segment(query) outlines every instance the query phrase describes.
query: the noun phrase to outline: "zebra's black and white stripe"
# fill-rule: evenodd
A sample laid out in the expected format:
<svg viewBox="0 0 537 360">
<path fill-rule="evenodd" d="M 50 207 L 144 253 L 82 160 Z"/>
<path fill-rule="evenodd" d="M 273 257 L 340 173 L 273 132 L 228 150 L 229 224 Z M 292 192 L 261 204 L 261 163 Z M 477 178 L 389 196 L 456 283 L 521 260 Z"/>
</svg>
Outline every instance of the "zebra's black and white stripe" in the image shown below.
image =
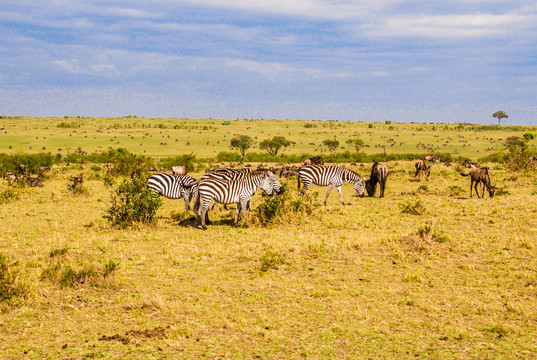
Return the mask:
<svg viewBox="0 0 537 360">
<path fill-rule="evenodd" d="M 210 204 L 213 200 L 218 203 L 225 204 L 237 203 L 237 207 L 234 221 L 236 226 L 237 225 L 240 212 L 242 208 L 244 226 L 247 226 L 247 219 L 246 215 L 247 209 L 247 204 L 258 189 L 262 189 L 269 195 L 275 193 L 280 194 L 284 192 L 277 176 L 271 172 L 267 171 L 256 171 L 243 178 L 238 180 L 224 180 L 212 177 L 206 177 L 200 180 L 198 186 L 198 196 L 200 204 L 198 214 L 201 218 L 202 229 L 206 229 L 206 221 L 208 221 L 208 211 Z"/>
<path fill-rule="evenodd" d="M 302 194 L 306 193 L 306 192 L 312 183 L 316 185 L 329 187 L 326 196 L 324 203 L 326 205 L 328 197 L 333 188 L 336 187 L 339 193 L 341 203 L 344 204 L 341 192 L 341 187 L 344 182 L 353 183 L 355 189 L 360 196 L 364 195 L 364 178 L 351 170 L 335 166 L 328 166 L 308 165 L 300 168 L 298 175 L 298 188 L 300 191 L 300 182 L 302 179 L 303 185 Z"/>
<path fill-rule="evenodd" d="M 162 173 L 149 176 L 147 186 L 158 194 L 170 199 L 176 199 L 183 198 L 185 202 L 185 210 L 189 212 L 191 199 L 195 196 L 196 188 L 194 185 L 197 181 L 189 175 L 173 175 Z"/>
<path fill-rule="evenodd" d="M 242 179 L 252 174 L 253 170 L 249 168 L 237 169 L 224 168 L 215 169 L 207 170 L 205 174 L 201 177 L 200 181 L 203 181 L 208 178 L 211 178 L 223 180 L 237 180 Z M 193 190 L 193 194 L 195 201 L 194 208 L 194 212 L 198 212 L 200 204 L 199 199 L 197 195 L 197 186 Z M 227 209 L 226 204 L 224 204 L 224 209 L 228 210 Z M 219 210 L 218 205 L 219 204 L 215 203 L 215 204 Z M 248 208 L 249 210 L 249 203 Z"/>
</svg>

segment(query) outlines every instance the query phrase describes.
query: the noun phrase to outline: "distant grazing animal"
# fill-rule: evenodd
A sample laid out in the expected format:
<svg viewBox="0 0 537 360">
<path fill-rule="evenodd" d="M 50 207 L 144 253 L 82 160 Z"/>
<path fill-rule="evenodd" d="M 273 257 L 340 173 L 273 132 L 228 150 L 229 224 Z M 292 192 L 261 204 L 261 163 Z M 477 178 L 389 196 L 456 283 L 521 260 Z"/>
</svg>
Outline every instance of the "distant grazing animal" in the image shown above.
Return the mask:
<svg viewBox="0 0 537 360">
<path fill-rule="evenodd" d="M 310 165 L 301 167 L 298 174 L 298 187 L 299 191 L 301 179 L 304 185 L 300 194 L 305 194 L 312 183 L 319 186 L 328 186 L 328 190 L 325 199 L 324 204 L 326 205 L 328 197 L 333 188 L 336 187 L 338 191 L 341 203 L 344 205 L 344 203 L 341 192 L 341 187 L 344 182 L 352 183 L 359 196 L 364 196 L 364 179 L 360 175 L 351 170 L 336 166 L 328 166 Z"/>
<path fill-rule="evenodd" d="M 7 180 L 10 181 L 17 181 L 17 179 L 16 175 L 12 172 L 5 172 L 2 177 Z"/>
<path fill-rule="evenodd" d="M 495 195 L 496 187 L 492 185 L 488 171 L 488 168 L 484 167 L 479 167 L 481 168 L 476 168 L 471 170 L 469 174 L 460 173 L 460 175 L 465 176 L 471 176 L 470 197 L 472 197 L 472 187 L 474 187 L 478 198 L 480 198 L 478 190 L 478 184 L 483 183 L 481 199 L 484 197 L 485 186 L 488 191 L 491 198 Z M 475 182 L 475 187 L 474 185 Z"/>
<path fill-rule="evenodd" d="M 237 205 L 234 222 L 237 226 L 240 212 L 242 209 L 244 226 L 247 226 L 247 219 L 246 215 L 248 204 L 255 193 L 258 189 L 263 189 L 268 195 L 279 194 L 285 192 L 276 175 L 269 171 L 257 171 L 250 174 L 246 177 L 238 180 L 223 180 L 215 178 L 207 177 L 199 182 L 198 189 L 198 196 L 200 205 L 198 208 L 198 214 L 201 218 L 201 227 L 206 230 L 206 222 L 208 222 L 208 211 L 210 203 L 213 201 L 223 204 L 229 204 L 236 203 Z"/>
<path fill-rule="evenodd" d="M 43 187 L 44 185 L 42 181 L 38 178 L 28 178 L 27 180 L 27 184 L 32 187 Z"/>
<path fill-rule="evenodd" d="M 304 165 L 324 165 L 324 161 L 321 156 L 314 156 L 316 157 L 311 157 L 307 159 L 304 161 Z"/>
<path fill-rule="evenodd" d="M 418 176 L 420 181 L 421 181 L 421 176 L 422 172 L 425 176 L 427 181 L 430 174 L 430 172 L 431 166 L 427 166 L 424 160 L 420 159 L 415 164 L 416 171 L 415 176 L 415 177 Z"/>
<path fill-rule="evenodd" d="M 172 167 L 172 171 L 174 175 L 186 175 L 187 173 L 186 166 L 184 165 L 177 165 L 179 166 L 174 166 Z"/>
<path fill-rule="evenodd" d="M 49 168 L 51 167 L 46 166 L 45 167 L 41 167 L 39 168 L 39 172 L 43 172 L 52 170 Z"/>
<path fill-rule="evenodd" d="M 464 166 L 467 168 L 473 169 L 480 168 L 480 165 L 477 163 L 468 161 L 467 159 L 464 163 Z"/>
<path fill-rule="evenodd" d="M 433 162 L 437 163 L 441 161 L 441 157 L 437 155 L 428 155 L 423 158 L 427 161 Z"/>
<path fill-rule="evenodd" d="M 365 183 L 366 190 L 369 196 L 372 197 L 375 195 L 376 189 L 376 184 L 379 183 L 380 185 L 380 197 L 384 196 L 385 185 L 387 180 L 388 174 L 388 167 L 384 164 L 379 164 L 375 162 L 372 168 L 370 179 L 366 180 Z"/>
<path fill-rule="evenodd" d="M 147 186 L 158 194 L 170 199 L 176 199 L 183 198 L 185 202 L 185 211 L 189 211 L 190 207 L 190 202 L 193 197 L 194 189 L 192 186 L 185 186 L 195 183 L 195 179 L 187 175 L 182 175 L 178 176 L 162 173 L 149 176 Z"/>
</svg>

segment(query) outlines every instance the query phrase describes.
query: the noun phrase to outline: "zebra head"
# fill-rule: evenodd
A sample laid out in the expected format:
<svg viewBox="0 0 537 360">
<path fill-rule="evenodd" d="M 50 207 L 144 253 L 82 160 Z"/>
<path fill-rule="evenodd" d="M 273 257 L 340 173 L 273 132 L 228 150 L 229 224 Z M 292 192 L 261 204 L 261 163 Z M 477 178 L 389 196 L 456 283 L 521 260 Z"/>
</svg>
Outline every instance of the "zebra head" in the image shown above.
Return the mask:
<svg viewBox="0 0 537 360">
<path fill-rule="evenodd" d="M 261 188 L 269 195 L 273 195 L 274 193 L 278 194 L 282 194 L 284 191 L 284 189 L 279 181 L 278 177 L 273 173 L 269 171 L 270 172 L 267 172 L 263 178 Z"/>
<path fill-rule="evenodd" d="M 360 177 L 359 179 L 354 182 L 354 188 L 360 197 L 363 197 L 364 195 L 364 182 L 366 182 L 366 178 L 365 177 L 363 178 Z"/>
</svg>

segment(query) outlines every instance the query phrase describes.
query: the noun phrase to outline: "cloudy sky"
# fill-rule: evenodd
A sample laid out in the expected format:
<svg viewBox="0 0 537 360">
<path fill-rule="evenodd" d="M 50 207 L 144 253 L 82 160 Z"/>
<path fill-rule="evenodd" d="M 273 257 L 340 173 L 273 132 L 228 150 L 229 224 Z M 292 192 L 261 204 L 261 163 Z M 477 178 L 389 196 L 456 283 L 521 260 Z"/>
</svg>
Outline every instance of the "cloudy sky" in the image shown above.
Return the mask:
<svg viewBox="0 0 537 360">
<path fill-rule="evenodd" d="M 407 0 L 153 0 L 149 1 L 47 0 L 2 0 L 0 11 L 0 115 L 59 116 L 117 116 L 312 119 L 375 121 L 498 123 L 491 115 L 499 109 L 510 115 L 504 124 L 537 125 L 537 2 L 517 0 Z"/>
</svg>

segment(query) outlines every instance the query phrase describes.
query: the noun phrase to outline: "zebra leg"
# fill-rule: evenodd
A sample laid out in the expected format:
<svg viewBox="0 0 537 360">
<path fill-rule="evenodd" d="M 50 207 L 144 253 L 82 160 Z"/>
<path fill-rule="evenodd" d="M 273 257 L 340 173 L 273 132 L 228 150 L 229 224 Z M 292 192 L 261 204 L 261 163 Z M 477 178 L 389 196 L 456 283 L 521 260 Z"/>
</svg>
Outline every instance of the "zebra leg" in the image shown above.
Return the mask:
<svg viewBox="0 0 537 360">
<path fill-rule="evenodd" d="M 248 228 L 247 221 L 247 213 L 249 209 L 250 200 L 245 200 L 241 205 L 243 212 L 243 221 L 244 227 Z"/>
<path fill-rule="evenodd" d="M 208 206 L 205 206 L 205 203 L 201 209 L 201 225 L 203 230 L 206 230 L 207 228 L 206 224 L 206 220 L 208 220 L 208 214 L 207 216 Z"/>
<path fill-rule="evenodd" d="M 239 216 L 241 208 L 241 203 L 239 203 L 241 202 L 237 203 L 235 215 L 234 221 L 234 225 L 237 226 L 238 224 Z"/>
<path fill-rule="evenodd" d="M 341 186 L 337 186 L 336 188 L 338 191 L 341 203 L 344 205 L 345 205 L 345 204 L 342 197 Z"/>
<path fill-rule="evenodd" d="M 327 193 L 325 199 L 324 204 L 326 207 L 328 196 L 329 198 L 329 195 L 334 187 L 334 185 L 332 184 L 330 185 L 329 185 Z"/>
<path fill-rule="evenodd" d="M 187 213 L 190 209 L 190 200 L 188 195 L 186 193 L 183 197 L 185 204 L 185 210 Z"/>
</svg>

